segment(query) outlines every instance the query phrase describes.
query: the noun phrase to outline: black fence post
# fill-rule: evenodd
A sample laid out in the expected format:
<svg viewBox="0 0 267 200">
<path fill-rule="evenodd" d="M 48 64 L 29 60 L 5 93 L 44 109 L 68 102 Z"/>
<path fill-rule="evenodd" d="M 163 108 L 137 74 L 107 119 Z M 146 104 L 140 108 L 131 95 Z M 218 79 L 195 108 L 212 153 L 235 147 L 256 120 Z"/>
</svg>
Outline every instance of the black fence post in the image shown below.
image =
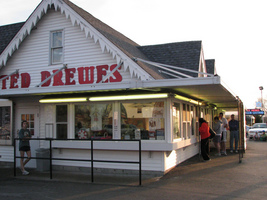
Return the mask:
<svg viewBox="0 0 267 200">
<path fill-rule="evenodd" d="M 16 178 L 16 140 L 14 137 L 14 175 Z"/>
<path fill-rule="evenodd" d="M 52 139 L 49 139 L 50 149 L 50 179 L 52 179 Z"/>
<path fill-rule="evenodd" d="M 118 163 L 139 164 L 139 185 L 143 184 L 142 183 L 142 165 L 141 161 L 142 159 L 141 155 L 142 151 L 141 146 L 141 140 L 134 140 L 134 142 L 139 142 L 139 150 L 138 152 L 139 156 L 139 160 L 133 161 L 122 161 L 106 160 L 102 160 L 94 159 L 94 140 L 103 142 L 106 141 L 113 141 L 126 142 L 131 141 L 132 143 L 132 140 L 115 140 L 117 139 L 109 140 L 102 140 L 91 138 L 91 158 L 90 160 L 86 159 L 75 159 L 57 158 L 53 158 L 52 149 L 52 142 L 55 140 L 74 140 L 72 139 L 67 139 L 39 138 L 33 138 L 30 140 L 49 140 L 49 148 L 50 152 L 49 158 L 47 157 L 32 157 L 32 159 L 42 159 L 46 160 L 49 159 L 50 163 L 50 179 L 52 179 L 53 175 L 53 160 L 59 160 L 78 161 L 83 161 L 90 162 L 91 160 L 91 181 L 93 184 L 94 180 L 94 162 Z M 23 157 L 19 156 L 16 155 L 16 141 L 20 139 L 18 138 L 14 138 L 14 176 L 16 176 L 16 159 L 19 158 L 24 158 L 24 155 Z"/>
<path fill-rule="evenodd" d="M 94 173 L 93 170 L 94 172 L 93 168 L 94 170 L 93 165 L 93 138 L 91 138 L 91 181 L 93 184 L 94 180 Z"/>
<path fill-rule="evenodd" d="M 139 185 L 143 184 L 142 183 L 141 167 L 141 140 L 139 140 Z"/>
</svg>

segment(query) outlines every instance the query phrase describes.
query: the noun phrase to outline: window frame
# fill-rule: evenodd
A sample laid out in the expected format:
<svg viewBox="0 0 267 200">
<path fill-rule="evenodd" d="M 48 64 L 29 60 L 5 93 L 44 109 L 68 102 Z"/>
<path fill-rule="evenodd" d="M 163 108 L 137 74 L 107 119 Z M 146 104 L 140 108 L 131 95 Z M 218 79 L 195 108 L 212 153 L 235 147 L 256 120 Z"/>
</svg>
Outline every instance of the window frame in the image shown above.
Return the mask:
<svg viewBox="0 0 267 200">
<path fill-rule="evenodd" d="M 182 112 L 181 110 L 182 102 L 179 102 L 175 101 L 173 102 L 172 103 L 172 123 L 171 127 L 172 125 L 173 140 L 181 139 L 182 137 L 182 132 L 181 128 L 182 122 L 181 124 Z M 176 133 L 174 131 L 175 127 L 176 129 L 175 125 L 176 121 L 178 124 L 177 126 L 179 133 L 178 137 L 175 137 Z M 177 112 L 177 107 L 180 109 Z M 177 120 L 177 121 L 174 119 L 176 116 Z M 176 104 L 178 104 L 178 106 L 175 105 Z M 174 109 L 175 107 L 175 111 Z"/>
<path fill-rule="evenodd" d="M 188 109 L 189 108 L 190 108 L 189 104 L 185 103 L 187 102 L 182 102 L 182 138 L 185 139 L 189 139 L 190 137 L 190 133 L 191 128 L 190 127 L 190 113 Z M 190 129 L 189 131 L 188 129 L 189 129 Z"/>
<path fill-rule="evenodd" d="M 69 139 L 69 129 L 68 127 L 69 123 L 69 119 L 70 121 L 68 114 L 69 116 L 70 111 L 69 113 L 69 105 L 67 104 L 56 104 L 55 107 L 55 138 L 58 139 Z M 57 106 L 66 106 L 67 111 L 66 118 L 67 116 L 66 122 L 60 122 L 62 121 L 58 122 L 57 119 Z M 58 128 L 57 130 L 58 126 L 56 125 L 65 125 L 67 126 L 66 131 L 67 129 L 66 138 L 58 138 Z"/>
<path fill-rule="evenodd" d="M 167 137 L 168 137 L 167 134 L 166 130 L 167 128 L 166 119 L 167 115 L 166 110 L 167 103 L 166 99 L 147 99 L 143 100 L 139 100 L 138 103 L 143 104 L 141 103 L 155 102 L 162 102 L 164 103 L 163 110 L 164 128 L 163 134 L 164 136 L 157 136 L 155 132 L 155 139 L 152 139 L 151 135 L 150 134 L 148 139 L 143 139 L 140 133 L 140 139 L 143 141 L 166 141 Z M 119 122 L 120 120 L 119 126 L 120 138 L 122 138 L 121 128 L 122 124 L 121 115 L 121 104 L 134 103 L 136 103 L 137 102 L 132 100 L 129 100 L 125 101 L 119 101 L 118 103 L 120 104 L 119 109 L 120 116 L 119 117 Z M 164 137 L 164 139 L 159 139 L 157 138 L 162 138 L 160 137 Z M 159 132 L 161 131 L 159 130 L 158 130 Z M 161 133 L 159 134 L 161 135 Z M 138 112 L 138 109 L 137 110 Z"/>
<path fill-rule="evenodd" d="M 70 137 L 72 137 L 76 139 L 81 139 L 77 134 L 77 138 L 76 136 L 76 131 L 78 120 L 76 123 L 76 106 L 90 106 L 95 105 L 99 106 L 100 104 L 105 105 L 111 105 L 112 120 L 112 124 L 113 124 L 114 118 L 113 114 L 114 112 L 114 103 L 112 102 L 103 102 L 91 103 L 87 102 L 85 103 L 73 103 L 72 105 L 73 113 L 73 118 L 72 122 L 69 123 L 70 124 L 72 123 L 74 128 L 74 131 L 72 131 Z M 91 132 L 96 131 L 92 129 L 92 125 L 91 123 L 91 127 L 82 127 L 81 129 L 88 129 L 91 131 L 87 133 L 87 137 L 91 137 L 91 136 L 95 137 L 96 136 L 91 134 L 93 133 Z M 102 135 L 110 139 L 108 136 L 110 136 L 110 133 L 109 133 L 111 130 L 111 138 L 115 139 L 114 138 L 114 131 L 113 126 L 112 128 L 108 130 L 107 135 Z M 104 130 L 107 131 L 106 129 L 102 129 L 104 132 Z M 103 124 L 105 122 L 102 122 L 102 126 Z M 89 130 L 85 130 L 87 131 Z"/>
<path fill-rule="evenodd" d="M 64 30 L 62 29 L 58 29 L 60 30 L 55 30 L 50 32 L 50 37 L 49 56 L 50 54 L 49 59 L 50 65 L 53 65 L 60 64 L 64 63 Z M 53 36 L 54 33 L 58 33 L 56 32 L 61 32 L 62 36 L 62 38 L 61 45 L 57 46 L 53 46 L 54 37 Z M 53 53 L 55 49 L 62 49 L 62 60 L 58 62 L 54 62 L 53 59 L 54 61 L 54 55 Z"/>
<path fill-rule="evenodd" d="M 0 100 L 0 107 L 7 108 L 5 107 L 9 107 L 10 108 L 9 119 L 9 134 L 7 139 L 0 139 L 0 146 L 9 145 L 7 146 L 12 145 L 14 135 L 13 130 L 13 102 L 9 100 Z"/>
</svg>

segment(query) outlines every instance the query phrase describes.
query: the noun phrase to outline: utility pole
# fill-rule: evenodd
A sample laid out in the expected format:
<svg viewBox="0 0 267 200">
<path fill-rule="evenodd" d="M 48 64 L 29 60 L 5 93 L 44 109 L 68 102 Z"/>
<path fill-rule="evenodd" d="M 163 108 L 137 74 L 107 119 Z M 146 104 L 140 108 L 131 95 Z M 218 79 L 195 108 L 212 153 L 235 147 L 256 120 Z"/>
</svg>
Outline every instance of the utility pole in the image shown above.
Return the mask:
<svg viewBox="0 0 267 200">
<path fill-rule="evenodd" d="M 261 92 L 261 108 L 263 112 L 265 110 L 263 104 L 263 97 L 262 93 L 263 89 L 263 86 L 260 86 L 259 88 Z M 264 115 L 262 117 L 262 121 L 264 124 L 264 118 L 265 112 Z"/>
</svg>

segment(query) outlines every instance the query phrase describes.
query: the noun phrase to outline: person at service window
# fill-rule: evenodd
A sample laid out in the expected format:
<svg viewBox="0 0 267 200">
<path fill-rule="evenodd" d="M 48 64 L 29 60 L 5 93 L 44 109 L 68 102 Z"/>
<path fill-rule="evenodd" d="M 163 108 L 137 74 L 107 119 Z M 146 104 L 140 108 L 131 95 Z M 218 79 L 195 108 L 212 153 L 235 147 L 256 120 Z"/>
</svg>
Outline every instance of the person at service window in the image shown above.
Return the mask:
<svg viewBox="0 0 267 200">
<path fill-rule="evenodd" d="M 204 161 L 208 161 L 211 160 L 209 156 L 209 138 L 210 136 L 208 123 L 202 118 L 200 118 L 199 121 L 200 125 L 199 130 L 199 132 L 201 136 L 201 154 L 204 160 Z"/>
</svg>

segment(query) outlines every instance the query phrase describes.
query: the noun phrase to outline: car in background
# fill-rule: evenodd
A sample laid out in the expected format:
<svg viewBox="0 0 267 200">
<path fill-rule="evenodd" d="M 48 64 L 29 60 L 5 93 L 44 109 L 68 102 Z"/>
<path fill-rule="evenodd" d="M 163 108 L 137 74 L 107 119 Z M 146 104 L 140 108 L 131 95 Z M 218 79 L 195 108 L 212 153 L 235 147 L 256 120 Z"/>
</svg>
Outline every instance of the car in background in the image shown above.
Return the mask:
<svg viewBox="0 0 267 200">
<path fill-rule="evenodd" d="M 258 133 L 258 137 L 260 137 L 260 136 L 263 132 L 264 130 L 267 134 L 267 124 L 265 123 L 255 123 L 251 128 L 248 133 L 249 140 L 250 139 L 254 139 L 252 138 L 256 135 L 256 131 Z"/>
</svg>

